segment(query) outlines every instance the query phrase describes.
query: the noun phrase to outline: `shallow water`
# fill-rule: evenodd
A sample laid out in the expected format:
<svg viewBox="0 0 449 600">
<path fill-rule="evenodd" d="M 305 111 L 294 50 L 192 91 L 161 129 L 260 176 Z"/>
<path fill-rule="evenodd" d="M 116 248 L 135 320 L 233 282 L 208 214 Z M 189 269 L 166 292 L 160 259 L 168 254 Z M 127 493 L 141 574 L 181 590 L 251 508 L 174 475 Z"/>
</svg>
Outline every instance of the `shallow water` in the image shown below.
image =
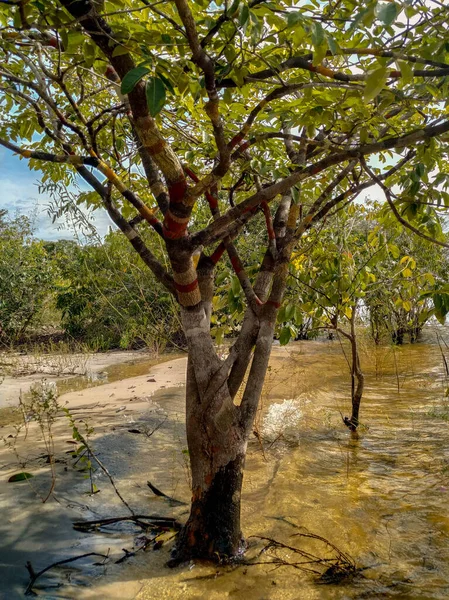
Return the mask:
<svg viewBox="0 0 449 600">
<path fill-rule="evenodd" d="M 242 501 L 242 526 L 253 547 L 250 556 L 263 546 L 251 536 L 267 536 L 289 544 L 301 544 L 306 551 L 316 550 L 312 542 L 291 537 L 299 531 L 292 524 L 324 537 L 353 557 L 359 567 L 364 569 L 359 576 L 339 584 L 321 585 L 312 577 L 289 567 L 274 568 L 270 565 L 219 569 L 194 563 L 171 571 L 164 566 L 169 555 L 170 545 L 157 552 L 140 553 L 121 565 L 89 566 L 89 562 L 54 571 L 51 581 L 64 587 L 46 588 L 42 578 L 42 598 L 151 599 L 243 598 L 247 600 L 308 599 L 339 600 L 361 598 L 443 599 L 449 597 L 449 435 L 448 428 L 449 410 L 443 393 L 447 387 L 441 353 L 432 332 L 428 332 L 425 341 L 414 346 L 374 348 L 362 343 L 362 366 L 366 375 L 366 387 L 360 417 L 363 424 L 356 438 L 342 424 L 340 413 L 348 415 L 350 387 L 347 365 L 339 342 L 300 342 L 274 350 L 256 424 L 262 445 L 254 435 L 249 444 Z M 163 423 L 150 438 L 129 434 L 124 428 L 106 427 L 94 444 L 118 482 L 123 495 L 140 511 L 185 518 L 185 507 L 170 507 L 167 502 L 148 493 L 147 479 L 172 496 L 187 501 L 189 496 L 183 421 L 183 388 L 166 388 L 152 395 L 152 405 L 133 422 L 133 427 Z M 76 534 L 69 545 L 72 553 L 108 550 L 118 559 L 122 547 L 132 548 L 133 537 L 125 528 L 114 534 Z M 123 512 L 103 480 L 102 493 L 83 501 L 94 514 L 106 516 Z M 75 502 L 86 483 L 78 479 L 71 488 L 70 498 Z M 291 420 L 291 406 L 297 406 L 302 418 Z M 118 417 L 110 416 L 110 425 Z"/>
<path fill-rule="evenodd" d="M 146 582 L 138 598 L 173 598 L 318 599 L 374 598 L 441 599 L 449 597 L 449 454 L 448 409 L 445 405 L 443 390 L 447 387 L 440 350 L 429 332 L 428 342 L 400 348 L 364 348 L 362 361 L 366 376 L 366 387 L 361 414 L 362 427 L 357 439 L 342 425 L 340 413 L 348 415 L 350 387 L 347 365 L 338 342 L 306 342 L 275 349 L 257 420 L 258 428 L 263 437 L 272 404 L 282 405 L 285 399 L 295 399 L 302 413 L 301 420 L 291 428 L 288 421 L 280 424 L 281 437 L 273 443 L 273 430 L 268 430 L 270 440 L 264 442 L 264 454 L 255 439 L 250 443 L 244 482 L 242 520 L 245 534 L 267 536 L 291 545 L 298 530 L 278 519 L 283 518 L 327 539 L 352 556 L 363 570 L 360 576 L 338 585 L 319 585 L 313 578 L 286 567 L 256 566 L 229 571 L 219 571 L 216 579 L 203 578 L 215 571 L 196 564 L 192 571 L 180 570 L 175 573 L 146 566 L 157 579 L 157 592 L 151 579 Z"/>
</svg>

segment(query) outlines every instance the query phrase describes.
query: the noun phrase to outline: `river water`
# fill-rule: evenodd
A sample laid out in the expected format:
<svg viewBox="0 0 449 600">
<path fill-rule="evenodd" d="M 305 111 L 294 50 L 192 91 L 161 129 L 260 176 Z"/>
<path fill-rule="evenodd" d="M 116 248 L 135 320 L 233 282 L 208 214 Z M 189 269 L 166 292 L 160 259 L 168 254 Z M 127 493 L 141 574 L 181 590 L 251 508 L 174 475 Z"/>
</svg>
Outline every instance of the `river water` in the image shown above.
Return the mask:
<svg viewBox="0 0 449 600">
<path fill-rule="evenodd" d="M 154 552 L 141 553 L 118 566 L 81 568 L 76 577 L 62 573 L 63 588 L 41 593 L 43 598 L 198 599 L 241 598 L 245 600 L 309 599 L 338 600 L 359 598 L 444 599 L 449 597 L 449 406 L 444 395 L 448 385 L 441 350 L 431 329 L 421 343 L 399 347 L 374 347 L 362 341 L 362 366 L 367 378 L 360 416 L 362 425 L 357 436 L 349 434 L 340 416 L 349 414 L 350 380 L 342 346 L 336 341 L 296 342 L 283 349 L 275 346 L 255 427 L 256 432 L 249 444 L 242 499 L 242 528 L 251 545 L 248 555 L 253 558 L 264 544 L 252 535 L 268 537 L 324 556 L 329 549 L 310 540 L 299 538 L 294 534 L 307 531 L 327 539 L 354 559 L 361 573 L 337 584 L 321 584 L 317 578 L 287 566 L 266 565 L 219 568 L 192 563 L 172 570 L 165 567 L 171 545 Z M 148 478 L 169 494 L 187 501 L 189 496 L 183 421 L 183 387 L 163 389 L 154 394 L 152 410 L 142 415 L 137 425 L 167 419 L 148 441 L 139 436 L 103 436 L 95 445 L 121 485 L 121 491 L 143 511 L 185 518 L 185 507 L 171 507 L 162 498 L 149 498 L 142 480 Z M 114 537 L 105 533 L 76 539 L 83 552 L 114 547 Z M 108 505 L 109 498 L 103 493 L 95 514 Z M 290 551 L 282 555 L 289 563 L 297 560 Z M 258 560 L 271 561 L 272 552 L 263 553 Z M 119 548 L 130 545 L 118 536 Z M 443 351 L 449 359 L 449 350 L 443 345 Z"/>
</svg>

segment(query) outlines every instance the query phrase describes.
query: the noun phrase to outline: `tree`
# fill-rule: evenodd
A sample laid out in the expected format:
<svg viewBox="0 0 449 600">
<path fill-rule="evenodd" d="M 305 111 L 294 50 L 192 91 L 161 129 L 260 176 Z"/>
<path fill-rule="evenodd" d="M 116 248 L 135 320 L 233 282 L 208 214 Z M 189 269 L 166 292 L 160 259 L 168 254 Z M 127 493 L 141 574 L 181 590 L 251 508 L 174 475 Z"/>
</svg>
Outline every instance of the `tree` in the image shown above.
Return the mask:
<svg viewBox="0 0 449 600">
<path fill-rule="evenodd" d="M 189 351 L 186 394 L 186 425 L 193 484 L 191 514 L 178 540 L 176 561 L 196 557 L 222 560 L 237 555 L 243 547 L 240 519 L 240 500 L 245 452 L 268 364 L 277 314 L 282 302 L 292 253 L 304 232 L 317 225 L 338 204 L 342 209 L 373 184 L 384 185 L 388 205 L 404 226 L 422 235 L 433 236 L 419 215 L 401 214 L 410 169 L 430 182 L 437 168 L 447 182 L 446 136 L 449 128 L 445 105 L 449 72 L 445 8 L 431 0 L 424 10 L 417 0 L 404 5 L 368 0 L 360 11 L 355 0 L 311 2 L 302 8 L 289 0 L 240 2 L 176 0 L 170 3 L 89 0 L 9 1 L 1 8 L 1 88 L 4 109 L 0 126 L 1 144 L 26 159 L 46 178 L 71 184 L 79 175 L 96 191 L 81 195 L 79 199 L 104 208 L 160 283 L 177 297 Z M 219 358 L 210 333 L 215 266 L 226 252 L 245 296 L 246 309 L 240 331 L 226 358 Z M 254 277 L 249 276 L 237 250 L 252 222 L 266 222 L 266 234 L 254 240 L 261 258 Z M 163 243 L 166 261 L 158 260 L 152 247 Z M 140 229 L 152 228 L 151 243 L 145 243 Z M 234 401 L 248 370 L 240 405 Z M 371 155 L 378 157 L 374 165 L 364 160 Z M 435 212 L 430 188 L 428 208 Z M 400 193 L 391 193 L 392 184 L 400 185 Z"/>
<path fill-rule="evenodd" d="M 37 320 L 45 300 L 50 296 L 51 290 L 55 275 L 53 266 L 42 242 L 34 239 L 30 220 L 25 216 L 9 219 L 0 210 L 0 340 L 4 343 L 12 343 L 22 338 L 27 331 Z"/>
<path fill-rule="evenodd" d="M 350 418 L 345 417 L 344 422 L 353 431 L 357 429 L 364 382 L 359 349 L 357 327 L 370 324 L 371 334 L 376 344 L 387 334 L 394 343 L 401 343 L 406 332 L 414 342 L 425 322 L 433 315 L 429 300 L 422 296 L 434 289 L 437 279 L 447 272 L 447 259 L 436 245 L 419 237 L 404 235 L 402 228 L 379 204 L 370 202 L 363 204 L 351 204 L 344 212 L 337 209 L 320 230 L 319 237 L 311 240 L 305 237 L 295 253 L 290 268 L 290 280 L 286 296 L 287 304 L 279 311 L 278 319 L 287 319 L 280 336 L 281 343 L 286 343 L 306 321 L 313 328 L 337 332 L 350 343 L 350 353 L 347 357 L 351 378 L 351 395 L 352 413 Z"/>
<path fill-rule="evenodd" d="M 176 311 L 176 305 L 171 296 L 162 286 L 148 280 L 148 274 L 145 266 L 135 262 L 135 252 L 120 232 L 109 232 L 101 245 L 95 237 L 88 244 L 80 245 L 74 242 L 63 241 L 46 243 L 47 250 L 52 249 L 51 254 L 59 277 L 54 286 L 55 305 L 61 312 L 61 325 L 71 338 L 80 339 L 94 350 L 105 350 L 116 347 L 127 348 L 146 342 L 146 346 L 163 349 L 174 337 L 179 327 Z"/>
<path fill-rule="evenodd" d="M 311 321 L 312 326 L 319 329 L 325 328 L 330 332 L 335 331 L 350 343 L 350 354 L 347 358 L 351 380 L 351 418 L 344 417 L 343 421 L 351 431 L 356 431 L 359 424 L 359 411 L 364 388 L 364 375 L 361 364 L 356 327 L 359 309 L 365 298 L 368 290 L 377 283 L 373 268 L 382 256 L 380 252 L 385 250 L 387 245 L 375 249 L 368 242 L 369 221 L 372 216 L 365 206 L 350 205 L 344 213 L 338 211 L 320 233 L 319 238 L 305 254 L 300 247 L 292 263 L 292 276 L 294 280 L 289 290 L 289 297 Z"/>
</svg>

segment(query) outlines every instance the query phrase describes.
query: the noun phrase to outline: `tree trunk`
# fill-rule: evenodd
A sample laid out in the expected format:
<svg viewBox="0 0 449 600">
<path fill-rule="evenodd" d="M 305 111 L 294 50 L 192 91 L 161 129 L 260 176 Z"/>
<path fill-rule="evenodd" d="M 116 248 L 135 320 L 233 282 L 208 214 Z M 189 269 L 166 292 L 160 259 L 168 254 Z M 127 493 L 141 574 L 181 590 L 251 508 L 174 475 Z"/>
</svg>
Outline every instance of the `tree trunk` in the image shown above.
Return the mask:
<svg viewBox="0 0 449 600">
<path fill-rule="evenodd" d="M 350 418 L 351 425 L 350 430 L 355 431 L 359 424 L 359 417 L 360 405 L 364 387 L 364 375 L 361 369 L 359 351 L 358 353 L 357 335 L 355 325 L 356 306 L 355 305 L 351 319 L 351 333 L 350 338 L 352 357 L 352 407 L 351 420 Z"/>
<path fill-rule="evenodd" d="M 227 379 L 210 403 L 200 398 L 191 359 L 189 359 L 187 375 L 186 404 L 186 424 L 192 480 L 192 499 L 190 515 L 179 536 L 170 566 L 193 559 L 202 559 L 225 563 L 243 552 L 244 546 L 240 523 L 240 505 L 246 447 L 243 430 L 237 420 L 237 410 L 227 392 Z M 223 406 L 217 413 L 211 409 L 214 404 Z"/>
<path fill-rule="evenodd" d="M 351 425 L 350 430 L 355 431 L 359 424 L 359 416 L 360 406 L 364 388 L 364 375 L 362 371 L 361 371 L 358 353 L 356 357 L 354 371 L 353 371 L 356 384 L 354 387 L 352 395 L 352 407 L 351 420 L 350 418 Z"/>
<path fill-rule="evenodd" d="M 344 417 L 344 423 L 351 431 L 355 432 L 359 424 L 359 416 L 360 406 L 364 388 L 364 375 L 360 363 L 360 358 L 358 349 L 356 327 L 355 329 L 356 304 L 353 309 L 350 321 L 350 334 L 339 328 L 337 330 L 345 336 L 349 340 L 351 347 L 351 401 L 352 405 L 351 418 Z"/>
<path fill-rule="evenodd" d="M 241 493 L 245 455 L 245 449 L 241 448 L 238 454 L 226 464 L 207 474 L 207 485 L 193 491 L 190 516 L 180 534 L 170 566 L 193 559 L 200 559 L 223 563 L 228 562 L 243 553 L 245 547 L 240 524 Z M 198 464 L 203 457 L 196 456 L 191 462 L 192 476 L 196 480 L 199 474 L 210 468 L 208 464 Z"/>
<path fill-rule="evenodd" d="M 243 472 L 248 438 L 251 432 L 268 365 L 278 310 L 284 294 L 290 258 L 294 241 L 292 236 L 292 240 L 276 249 L 276 262 L 271 255 L 272 249 L 268 250 L 254 287 L 259 303 L 253 308 L 250 294 L 248 298 L 248 307 L 239 337 L 225 359 L 218 359 L 210 333 L 210 321 L 213 293 L 213 264 L 209 258 L 200 259 L 197 270 L 201 302 L 180 308 L 189 351 L 186 392 L 186 428 L 192 478 L 192 501 L 190 515 L 179 535 L 170 566 L 193 559 L 200 559 L 223 563 L 234 559 L 243 553 L 245 547 L 240 524 L 240 512 Z M 299 211 L 288 196 L 282 201 L 278 210 L 284 211 L 288 217 L 286 225 L 280 217 L 274 221 L 279 243 L 285 233 L 293 234 Z M 239 404 L 233 402 L 249 368 L 249 372 L 243 395 Z"/>
</svg>

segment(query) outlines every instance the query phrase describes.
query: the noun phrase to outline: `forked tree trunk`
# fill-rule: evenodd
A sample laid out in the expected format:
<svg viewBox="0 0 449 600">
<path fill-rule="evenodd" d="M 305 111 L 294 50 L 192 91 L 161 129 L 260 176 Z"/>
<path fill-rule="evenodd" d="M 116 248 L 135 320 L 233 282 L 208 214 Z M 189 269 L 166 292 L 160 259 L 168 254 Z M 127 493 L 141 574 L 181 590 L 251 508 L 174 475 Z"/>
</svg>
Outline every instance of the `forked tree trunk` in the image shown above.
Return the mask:
<svg viewBox="0 0 449 600">
<path fill-rule="evenodd" d="M 224 561 L 240 554 L 245 549 L 240 523 L 240 507 L 246 444 L 242 429 L 237 421 L 232 406 L 222 421 L 216 419 L 208 407 L 201 402 L 198 392 L 193 369 L 189 358 L 186 394 L 186 425 L 192 481 L 192 501 L 190 515 L 179 536 L 171 565 L 184 561 L 197 558 Z M 219 391 L 212 403 L 220 402 L 220 396 L 224 393 Z"/>
<path fill-rule="evenodd" d="M 186 428 L 192 479 L 192 501 L 190 515 L 178 538 L 170 567 L 193 558 L 224 562 L 234 559 L 244 551 L 245 545 L 241 530 L 240 513 L 243 472 L 248 438 L 251 432 L 269 361 L 277 313 L 284 294 L 294 237 L 290 241 L 276 250 L 276 262 L 273 258 L 273 250 L 269 248 L 254 286 L 254 293 L 259 302 L 255 306 L 249 294 L 248 306 L 239 336 L 224 360 L 218 359 L 210 333 L 210 320 L 213 291 L 213 275 L 214 265 L 208 257 L 201 258 L 197 268 L 201 303 L 180 308 L 189 351 L 186 393 Z M 298 216 L 298 207 L 291 204 L 291 196 L 285 196 L 278 209 L 274 225 L 279 244 L 286 232 L 291 235 Z M 235 403 L 235 397 L 247 373 L 247 380 L 240 403 Z"/>
<path fill-rule="evenodd" d="M 267 369 L 272 343 L 278 303 L 273 301 L 262 308 L 259 318 L 249 315 L 242 328 L 243 335 L 231 350 L 228 359 L 220 362 L 213 351 L 213 344 L 209 332 L 209 323 L 205 306 L 183 311 L 183 321 L 189 345 L 186 396 L 186 427 L 192 478 L 192 501 L 190 515 L 178 538 L 170 566 L 193 559 L 204 559 L 219 562 L 227 562 L 242 554 L 245 548 L 240 522 L 241 495 L 247 440 L 252 428 Z M 239 405 L 234 403 L 234 398 L 253 356 L 242 400 Z M 247 345 L 250 351 L 243 365 L 236 359 L 242 357 L 242 348 Z M 257 323 L 257 333 L 253 339 L 253 324 Z"/>
</svg>

